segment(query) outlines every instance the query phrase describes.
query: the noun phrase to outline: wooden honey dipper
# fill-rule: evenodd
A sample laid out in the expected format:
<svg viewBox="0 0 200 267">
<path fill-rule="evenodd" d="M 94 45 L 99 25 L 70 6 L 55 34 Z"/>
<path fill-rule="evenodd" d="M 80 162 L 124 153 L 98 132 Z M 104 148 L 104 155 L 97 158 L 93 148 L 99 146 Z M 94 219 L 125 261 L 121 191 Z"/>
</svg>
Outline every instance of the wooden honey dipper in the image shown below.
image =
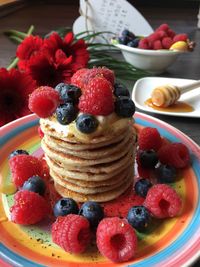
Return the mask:
<svg viewBox="0 0 200 267">
<path fill-rule="evenodd" d="M 160 86 L 156 88 L 152 91 L 151 98 L 153 105 L 160 107 L 167 107 L 173 104 L 180 98 L 181 94 L 188 92 L 199 87 L 200 87 L 200 80 L 190 84 L 181 86 L 170 85 L 168 84 L 161 86 Z"/>
</svg>

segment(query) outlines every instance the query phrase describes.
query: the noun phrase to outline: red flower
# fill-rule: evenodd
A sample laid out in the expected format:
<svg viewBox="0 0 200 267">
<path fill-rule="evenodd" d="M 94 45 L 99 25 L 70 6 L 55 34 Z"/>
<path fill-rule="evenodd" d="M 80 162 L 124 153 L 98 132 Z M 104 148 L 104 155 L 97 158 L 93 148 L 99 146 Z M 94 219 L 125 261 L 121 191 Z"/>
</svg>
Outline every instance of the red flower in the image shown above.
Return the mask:
<svg viewBox="0 0 200 267">
<path fill-rule="evenodd" d="M 34 55 L 42 48 L 43 44 L 43 39 L 38 36 L 32 36 L 32 35 L 28 37 L 24 39 L 24 40 L 18 47 L 16 53 L 16 55 L 19 59 L 18 65 L 19 69 L 24 70 L 26 70 L 27 64 L 29 59 Z"/>
<path fill-rule="evenodd" d="M 61 50 L 57 50 L 54 60 L 49 54 L 44 52 L 44 51 L 39 53 L 30 59 L 27 71 L 33 79 L 37 81 L 37 86 L 42 86 L 46 85 L 48 86 L 55 87 L 58 83 L 63 82 L 69 83 L 71 79 L 72 74 L 73 74 L 71 66 L 72 57 L 71 56 L 67 58 Z"/>
<path fill-rule="evenodd" d="M 70 32 L 62 39 L 56 32 L 52 34 L 51 35 L 48 39 L 44 40 L 44 47 L 53 58 L 54 58 L 57 51 L 60 50 L 66 55 L 66 57 L 72 56 L 72 71 L 73 73 L 77 71 L 78 69 L 86 67 L 87 64 L 89 59 L 89 54 L 87 50 L 87 46 L 85 42 L 81 39 L 77 41 L 74 40 L 74 37 L 72 32 Z"/>
<path fill-rule="evenodd" d="M 36 84 L 31 77 L 26 74 L 22 73 L 15 69 L 8 71 L 2 67 L 0 70 L 0 127 L 7 123 L 18 118 L 26 115 L 31 113 L 28 107 L 28 98 L 30 93 L 36 88 Z"/>
</svg>

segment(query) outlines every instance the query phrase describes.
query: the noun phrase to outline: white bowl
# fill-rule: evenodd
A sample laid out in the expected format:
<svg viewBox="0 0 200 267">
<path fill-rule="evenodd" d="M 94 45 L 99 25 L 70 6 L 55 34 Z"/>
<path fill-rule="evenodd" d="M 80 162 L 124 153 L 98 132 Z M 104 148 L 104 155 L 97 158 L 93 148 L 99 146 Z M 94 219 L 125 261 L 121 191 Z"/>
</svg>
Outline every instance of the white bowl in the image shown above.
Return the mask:
<svg viewBox="0 0 200 267">
<path fill-rule="evenodd" d="M 165 71 L 176 59 L 180 54 L 184 53 L 186 53 L 182 51 L 168 50 L 149 50 L 137 48 L 133 48 L 125 45 L 119 44 L 112 44 L 114 45 L 120 49 L 126 61 L 135 67 L 139 69 L 147 71 L 150 73 L 155 74 L 159 74 Z"/>
</svg>

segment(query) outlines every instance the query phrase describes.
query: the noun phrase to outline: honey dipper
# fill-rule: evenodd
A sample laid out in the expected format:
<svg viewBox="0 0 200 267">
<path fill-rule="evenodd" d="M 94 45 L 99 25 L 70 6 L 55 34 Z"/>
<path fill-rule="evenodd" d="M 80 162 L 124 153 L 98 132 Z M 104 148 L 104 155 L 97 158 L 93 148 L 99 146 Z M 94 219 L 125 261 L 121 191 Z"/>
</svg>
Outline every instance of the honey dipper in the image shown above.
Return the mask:
<svg viewBox="0 0 200 267">
<path fill-rule="evenodd" d="M 180 98 L 181 94 L 182 94 L 197 88 L 200 87 L 200 79 L 199 81 L 193 82 L 193 83 L 181 86 L 177 86 L 168 84 L 160 86 L 156 88 L 152 91 L 151 98 L 153 105 L 160 107 L 167 107 L 173 104 Z"/>
</svg>

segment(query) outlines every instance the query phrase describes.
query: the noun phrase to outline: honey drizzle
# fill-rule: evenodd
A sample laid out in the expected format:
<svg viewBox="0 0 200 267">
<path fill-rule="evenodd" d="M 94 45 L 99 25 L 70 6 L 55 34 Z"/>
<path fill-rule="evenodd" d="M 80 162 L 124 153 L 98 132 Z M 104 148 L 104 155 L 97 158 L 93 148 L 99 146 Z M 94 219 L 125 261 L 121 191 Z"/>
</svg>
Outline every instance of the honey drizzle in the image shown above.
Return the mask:
<svg viewBox="0 0 200 267">
<path fill-rule="evenodd" d="M 159 107 L 155 106 L 152 102 L 152 99 L 151 98 L 147 99 L 144 103 L 146 103 L 144 104 L 156 110 L 167 112 L 191 112 L 195 109 L 192 106 L 184 102 L 180 101 L 178 101 L 172 105 L 167 107 Z"/>
</svg>

